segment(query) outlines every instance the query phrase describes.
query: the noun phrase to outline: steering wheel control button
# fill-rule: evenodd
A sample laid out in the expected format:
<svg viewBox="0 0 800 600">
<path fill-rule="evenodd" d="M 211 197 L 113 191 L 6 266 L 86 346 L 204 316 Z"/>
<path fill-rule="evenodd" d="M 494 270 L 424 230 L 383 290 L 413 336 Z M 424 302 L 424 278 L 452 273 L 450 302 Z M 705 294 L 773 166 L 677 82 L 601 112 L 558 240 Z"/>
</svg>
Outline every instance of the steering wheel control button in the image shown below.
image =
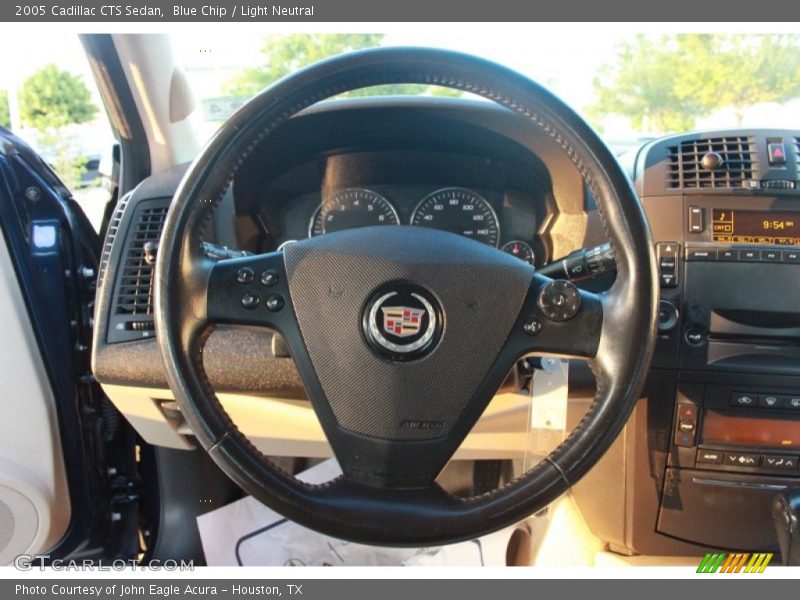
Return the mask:
<svg viewBox="0 0 800 600">
<path fill-rule="evenodd" d="M 268 310 L 272 312 L 277 312 L 281 310 L 284 305 L 284 301 L 283 297 L 277 294 L 274 294 L 269 296 L 266 300 L 265 304 Z"/>
<path fill-rule="evenodd" d="M 550 283 L 544 287 L 540 293 L 538 300 L 539 307 L 548 319 L 557 322 L 563 322 L 571 319 L 577 315 L 580 309 L 580 294 L 576 286 L 568 281 L 562 280 L 558 280 Z"/>
<path fill-rule="evenodd" d="M 236 279 L 238 283 L 243 284 L 247 284 L 251 283 L 254 279 L 255 275 L 253 270 L 249 267 L 245 267 L 238 270 L 236 274 Z"/>
<path fill-rule="evenodd" d="M 542 321 L 537 318 L 533 317 L 526 320 L 523 325 L 523 331 L 527 334 L 533 336 L 538 334 L 542 330 L 543 326 Z"/>
<path fill-rule="evenodd" d="M 274 270 L 270 269 L 262 272 L 260 280 L 263 286 L 272 287 L 278 283 L 280 278 L 278 272 Z"/>
<path fill-rule="evenodd" d="M 241 303 L 243 307 L 250 310 L 255 308 L 259 306 L 260 302 L 260 297 L 257 293 L 248 291 L 243 294 L 241 299 Z"/>
<path fill-rule="evenodd" d="M 365 338 L 371 347 L 379 353 L 395 360 L 405 361 L 419 358 L 432 350 L 441 336 L 443 320 L 442 312 L 435 297 L 422 287 L 403 282 L 389 283 L 379 288 L 365 306 L 362 319 L 362 327 Z"/>
</svg>

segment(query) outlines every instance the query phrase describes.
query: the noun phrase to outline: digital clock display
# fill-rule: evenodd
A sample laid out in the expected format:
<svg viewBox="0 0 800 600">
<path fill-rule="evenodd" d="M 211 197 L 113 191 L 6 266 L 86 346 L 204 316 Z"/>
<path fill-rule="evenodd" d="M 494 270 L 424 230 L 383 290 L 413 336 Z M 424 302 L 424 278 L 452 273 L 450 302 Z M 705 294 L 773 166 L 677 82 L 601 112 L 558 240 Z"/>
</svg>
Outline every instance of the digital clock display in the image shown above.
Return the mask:
<svg viewBox="0 0 800 600">
<path fill-rule="evenodd" d="M 800 245 L 800 212 L 790 212 L 742 210 L 712 209 L 712 232 L 713 240 L 717 242 L 781 245 Z"/>
</svg>

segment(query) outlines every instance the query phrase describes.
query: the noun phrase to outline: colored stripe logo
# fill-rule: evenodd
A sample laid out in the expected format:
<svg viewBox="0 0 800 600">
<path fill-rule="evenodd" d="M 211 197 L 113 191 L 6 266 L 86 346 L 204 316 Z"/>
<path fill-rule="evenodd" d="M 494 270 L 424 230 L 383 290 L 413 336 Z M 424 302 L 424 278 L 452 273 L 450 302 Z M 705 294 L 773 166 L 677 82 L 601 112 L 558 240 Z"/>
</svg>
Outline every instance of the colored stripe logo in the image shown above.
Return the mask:
<svg viewBox="0 0 800 600">
<path fill-rule="evenodd" d="M 759 573 L 763 573 L 773 557 L 773 553 L 736 553 L 732 554 L 720 553 L 707 553 L 701 562 L 697 569 L 696 573 L 748 573 L 752 574 Z"/>
</svg>

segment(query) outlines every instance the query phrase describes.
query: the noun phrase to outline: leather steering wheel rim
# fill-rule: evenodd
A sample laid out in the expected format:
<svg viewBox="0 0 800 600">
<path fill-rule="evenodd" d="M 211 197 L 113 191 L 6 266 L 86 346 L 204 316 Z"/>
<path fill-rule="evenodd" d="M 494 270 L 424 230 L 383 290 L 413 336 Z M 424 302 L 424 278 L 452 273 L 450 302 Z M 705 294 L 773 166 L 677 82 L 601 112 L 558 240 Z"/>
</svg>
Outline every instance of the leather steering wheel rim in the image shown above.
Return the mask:
<svg viewBox="0 0 800 600">
<path fill-rule="evenodd" d="M 197 440 L 222 470 L 247 492 L 289 519 L 331 536 L 372 544 L 427 545 L 469 539 L 517 522 L 550 503 L 576 483 L 605 453 L 625 424 L 643 386 L 655 342 L 658 286 L 653 245 L 644 213 L 629 180 L 608 148 L 574 111 L 538 84 L 500 65 L 456 52 L 411 48 L 384 48 L 347 54 L 318 63 L 285 78 L 251 100 L 220 128 L 184 177 L 169 210 L 157 257 L 155 292 L 156 332 L 171 389 Z M 324 99 L 358 88 L 403 82 L 450 87 L 483 96 L 532 121 L 563 148 L 596 198 L 598 210 L 617 260 L 617 279 L 609 291 L 596 295 L 581 291 L 581 317 L 565 323 L 547 322 L 538 337 L 520 333 L 523 321 L 542 312 L 537 301 L 550 281 L 483 248 L 453 235 L 413 232 L 411 227 L 392 227 L 376 238 L 376 232 L 335 233 L 294 244 L 286 257 L 279 253 L 213 263 L 202 251 L 203 227 L 244 161 L 258 144 L 269 143 L 269 133 L 292 116 Z M 473 258 L 464 268 L 480 268 L 522 283 L 501 347 L 474 396 L 453 408 L 452 439 L 440 444 L 432 434 L 397 429 L 397 440 L 343 428 L 342 409 L 327 398 L 338 383 L 319 379 L 326 366 L 310 359 L 309 306 L 299 282 L 308 280 L 307 264 L 329 265 L 328 256 L 357 255 L 352 270 L 367 258 L 358 250 L 369 235 L 388 257 L 397 245 L 446 248 Z M 455 498 L 430 481 L 467 433 L 502 380 L 497 373 L 530 350 L 586 357 L 597 379 L 597 396 L 582 420 L 560 446 L 525 474 L 495 491 L 470 498 Z M 306 485 L 271 464 L 233 424 L 215 394 L 202 368 L 202 347 L 214 322 L 267 324 L 285 335 L 310 398 L 346 475 L 323 485 Z M 275 271 L 281 282 L 271 290 L 286 299 L 286 307 L 275 313 L 242 310 L 232 276 L 246 265 Z M 434 443 L 439 462 L 416 469 Z M 457 331 L 457 318 L 448 314 L 443 339 Z M 399 265 L 386 259 L 388 272 Z M 391 369 L 411 369 L 397 362 Z"/>
</svg>

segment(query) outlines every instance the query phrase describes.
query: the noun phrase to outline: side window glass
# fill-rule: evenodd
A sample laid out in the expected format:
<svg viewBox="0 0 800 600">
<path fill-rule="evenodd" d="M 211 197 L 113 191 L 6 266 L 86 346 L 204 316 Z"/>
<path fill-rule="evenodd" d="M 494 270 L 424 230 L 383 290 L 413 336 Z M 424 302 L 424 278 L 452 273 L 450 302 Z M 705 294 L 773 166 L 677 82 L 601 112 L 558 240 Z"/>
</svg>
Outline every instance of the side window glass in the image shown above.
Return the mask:
<svg viewBox="0 0 800 600">
<path fill-rule="evenodd" d="M 8 128 L 34 148 L 51 166 L 74 196 L 96 230 L 100 228 L 106 204 L 111 194 L 110 178 L 112 163 L 112 152 L 115 141 L 84 52 L 76 34 L 72 33 L 44 38 L 17 37 L 0 41 L 0 55 L 16 57 L 13 68 L 5 68 L 0 79 L 0 126 Z"/>
</svg>

